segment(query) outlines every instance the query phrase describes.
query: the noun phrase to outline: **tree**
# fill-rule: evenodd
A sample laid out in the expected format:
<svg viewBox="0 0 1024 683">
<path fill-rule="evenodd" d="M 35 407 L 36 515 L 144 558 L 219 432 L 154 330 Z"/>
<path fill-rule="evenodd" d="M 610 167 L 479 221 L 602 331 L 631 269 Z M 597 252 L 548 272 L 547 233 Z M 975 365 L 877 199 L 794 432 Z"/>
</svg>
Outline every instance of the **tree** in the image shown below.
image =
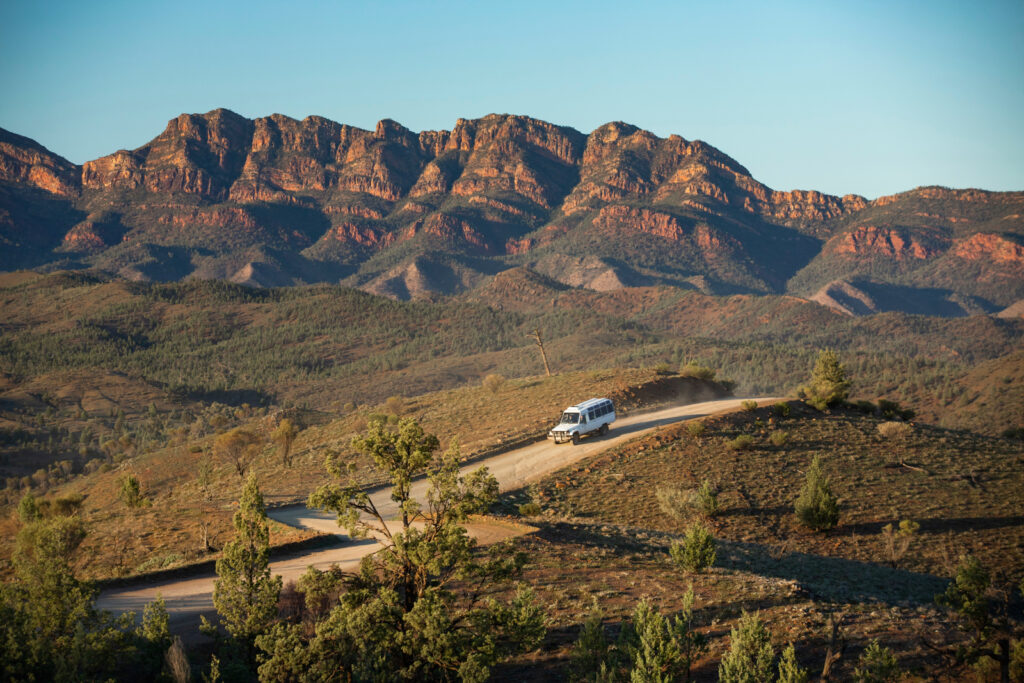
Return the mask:
<svg viewBox="0 0 1024 683">
<path fill-rule="evenodd" d="M 736 628 L 732 629 L 730 635 L 730 649 L 722 658 L 719 665 L 719 682 L 724 683 L 759 683 L 773 679 L 775 653 L 770 641 L 770 634 L 756 614 L 750 614 L 744 611 Z"/>
<path fill-rule="evenodd" d="M 854 680 L 860 683 L 893 683 L 900 679 L 901 673 L 895 656 L 890 648 L 881 646 L 876 638 L 867 647 L 858 660 L 854 673 Z"/>
<path fill-rule="evenodd" d="M 291 466 L 290 454 L 293 443 L 299 433 L 299 429 L 287 418 L 283 418 L 280 422 L 277 428 L 272 434 L 272 439 L 281 446 L 282 461 L 285 466 Z"/>
<path fill-rule="evenodd" d="M 716 557 L 715 541 L 707 527 L 700 522 L 695 522 L 687 530 L 682 542 L 673 542 L 670 547 L 670 554 L 674 562 L 682 569 L 689 572 L 700 573 L 714 564 Z"/>
<path fill-rule="evenodd" d="M 28 524 L 41 518 L 42 516 L 37 500 L 30 490 L 20 499 L 18 507 L 18 513 L 20 521 L 24 524 Z"/>
<path fill-rule="evenodd" d="M 1010 667 L 1012 659 L 1012 640 L 1014 624 L 1007 614 L 1010 597 L 1008 589 L 1005 595 L 999 596 L 993 588 L 990 574 L 975 557 L 969 555 L 962 558 L 956 575 L 945 592 L 935 597 L 937 604 L 954 612 L 958 619 L 958 628 L 967 635 L 968 641 L 958 644 L 953 653 L 958 661 L 970 664 L 977 662 L 981 657 L 986 657 L 997 663 L 1000 669 L 1000 680 L 1006 683 L 1010 680 Z M 1020 587 L 1024 593 L 1024 581 Z"/>
<path fill-rule="evenodd" d="M 233 466 L 240 477 L 244 477 L 246 471 L 251 461 L 260 452 L 262 445 L 261 440 L 252 432 L 238 428 L 236 428 L 217 436 L 214 441 L 213 451 L 217 456 L 226 460 Z"/>
<path fill-rule="evenodd" d="M 665 617 L 646 600 L 642 600 L 634 610 L 631 629 L 634 636 L 626 642 L 632 666 L 630 674 L 631 682 L 658 683 L 682 680 L 689 681 L 691 665 L 706 650 L 706 641 L 702 634 L 692 629 L 694 594 L 691 587 L 683 597 L 683 605 L 679 614 L 672 618 Z"/>
<path fill-rule="evenodd" d="M 484 467 L 460 477 L 458 448 L 455 443 L 441 459 L 434 458 L 439 442 L 412 419 L 401 419 L 395 429 L 381 420 L 372 421 L 363 435 L 353 440 L 353 448 L 371 457 L 391 482 L 391 507 L 382 507 L 349 475 L 348 484 L 326 484 L 311 495 L 309 505 L 332 511 L 353 537 L 377 536 L 383 549 L 363 560 L 359 573 L 347 576 L 347 588 L 329 614 L 317 623 L 311 637 L 300 626 L 281 625 L 258 641 L 265 654 L 259 673 L 264 680 L 336 678 L 403 680 L 459 677 L 465 680 L 483 680 L 492 665 L 515 652 L 535 648 L 545 633 L 545 619 L 530 590 L 521 586 L 507 602 L 483 598 L 494 584 L 515 579 L 523 560 L 506 546 L 494 546 L 484 558 L 475 553 L 475 544 L 462 526 L 469 515 L 485 511 L 496 498 L 499 485 Z M 412 478 L 425 471 L 430 484 L 424 504 L 412 496 Z M 329 461 L 329 472 L 340 479 L 345 476 L 337 462 Z M 387 525 L 384 520 L 396 512 L 400 521 Z"/>
<path fill-rule="evenodd" d="M 812 405 L 821 410 L 847 399 L 851 383 L 847 376 L 845 367 L 841 364 L 837 353 L 831 349 L 826 349 L 819 352 L 812 375 L 810 384 L 802 390 Z"/>
<path fill-rule="evenodd" d="M 832 493 L 829 480 L 823 473 L 818 455 L 813 458 L 811 465 L 806 474 L 805 483 L 795 504 L 795 513 L 799 520 L 805 525 L 812 529 L 820 531 L 831 529 L 838 523 L 839 513 L 837 499 Z"/>
<path fill-rule="evenodd" d="M 148 502 L 141 492 L 141 486 L 137 477 L 133 474 L 129 473 L 120 478 L 119 498 L 130 508 L 133 509 L 145 506 Z"/>
<path fill-rule="evenodd" d="M 535 328 L 532 332 L 527 335 L 532 338 L 539 349 L 545 370 L 546 376 L 551 376 L 551 373 L 542 335 L 540 328 Z"/>
<path fill-rule="evenodd" d="M 777 679 L 779 683 L 807 683 L 809 675 L 807 670 L 799 666 L 796 658 L 795 649 L 791 642 L 785 649 L 779 658 Z"/>
<path fill-rule="evenodd" d="M 216 562 L 217 579 L 214 583 L 213 603 L 229 634 L 249 649 L 251 659 L 255 638 L 269 629 L 277 614 L 277 603 L 281 588 L 281 577 L 271 575 L 269 564 L 269 531 L 264 502 L 254 474 L 250 474 L 243 489 L 238 509 L 232 518 L 236 536 L 223 548 L 223 557 Z"/>
</svg>

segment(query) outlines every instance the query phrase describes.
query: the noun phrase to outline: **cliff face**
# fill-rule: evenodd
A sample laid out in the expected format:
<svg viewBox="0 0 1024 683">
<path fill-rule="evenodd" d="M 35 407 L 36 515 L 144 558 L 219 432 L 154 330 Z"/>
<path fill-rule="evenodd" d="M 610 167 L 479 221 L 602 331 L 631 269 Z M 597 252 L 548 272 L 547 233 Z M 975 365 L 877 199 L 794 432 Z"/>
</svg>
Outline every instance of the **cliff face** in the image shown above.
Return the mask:
<svg viewBox="0 0 1024 683">
<path fill-rule="evenodd" d="M 813 292 L 835 279 L 890 273 L 904 285 L 946 283 L 966 268 L 977 270 L 992 289 L 1020 298 L 1024 194 L 924 188 L 870 202 L 856 195 L 837 197 L 813 191 L 778 192 L 761 184 L 738 162 L 703 141 L 657 135 L 617 121 L 587 134 L 527 117 L 502 115 L 458 121 L 452 130 L 413 132 L 387 118 L 368 131 L 314 116 L 299 121 L 279 114 L 250 120 L 223 109 L 175 117 L 152 142 L 76 166 L 25 138 L 0 130 L 0 235 L 9 249 L 3 268 L 53 263 L 98 267 L 143 278 L 147 272 L 180 275 L 245 271 L 244 281 L 257 283 L 273 269 L 275 283 L 336 279 L 394 294 L 457 290 L 479 275 L 526 263 L 563 282 L 608 289 L 640 282 L 673 284 L 716 292 Z M 238 263 L 249 254 L 276 254 L 273 264 Z M 160 253 L 168 253 L 175 267 L 154 267 Z M 459 260 L 441 268 L 432 253 Z M 441 277 L 444 267 L 460 274 Z M 984 296 L 967 285 L 965 294 Z"/>
</svg>

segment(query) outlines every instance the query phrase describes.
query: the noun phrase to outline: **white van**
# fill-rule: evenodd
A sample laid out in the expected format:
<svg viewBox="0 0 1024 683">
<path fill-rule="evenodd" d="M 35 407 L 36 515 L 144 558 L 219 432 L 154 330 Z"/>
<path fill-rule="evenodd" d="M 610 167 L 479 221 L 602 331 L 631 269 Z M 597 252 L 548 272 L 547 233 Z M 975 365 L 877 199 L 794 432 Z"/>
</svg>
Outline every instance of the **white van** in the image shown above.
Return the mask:
<svg viewBox="0 0 1024 683">
<path fill-rule="evenodd" d="M 548 433 L 548 438 L 553 439 L 556 444 L 571 440 L 574 445 L 579 443 L 580 437 L 585 434 L 596 433 L 600 435 L 607 433 L 609 426 L 615 419 L 615 411 L 613 403 L 610 399 L 602 398 L 594 398 L 565 409 L 557 426 Z"/>
</svg>

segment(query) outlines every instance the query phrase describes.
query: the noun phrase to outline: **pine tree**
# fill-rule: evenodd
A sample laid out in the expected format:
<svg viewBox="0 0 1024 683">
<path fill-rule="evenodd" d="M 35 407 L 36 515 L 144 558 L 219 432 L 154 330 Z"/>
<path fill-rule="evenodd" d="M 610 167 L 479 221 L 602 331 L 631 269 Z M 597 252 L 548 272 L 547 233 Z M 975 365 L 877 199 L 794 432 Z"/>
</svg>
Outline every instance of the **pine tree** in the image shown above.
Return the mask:
<svg viewBox="0 0 1024 683">
<path fill-rule="evenodd" d="M 223 548 L 223 557 L 216 562 L 217 579 L 214 584 L 214 605 L 228 632 L 250 648 L 256 636 L 266 631 L 271 625 L 277 615 L 277 603 L 281 588 L 281 577 L 271 575 L 269 564 L 269 532 L 264 502 L 254 474 L 250 474 L 242 492 L 239 507 L 233 518 L 235 537 Z"/>
<path fill-rule="evenodd" d="M 845 400 L 848 396 L 851 383 L 847 376 L 845 367 L 840 363 L 838 355 L 834 350 L 826 349 L 819 352 L 812 374 L 810 385 L 802 390 L 812 405 L 821 410 Z"/>
<path fill-rule="evenodd" d="M 770 635 L 757 615 L 743 612 L 737 627 L 732 629 L 730 635 L 730 649 L 722 658 L 719 665 L 719 683 L 760 683 L 773 680 L 775 653 L 770 641 Z"/>
<path fill-rule="evenodd" d="M 795 504 L 795 513 L 801 522 L 812 529 L 821 531 L 830 529 L 836 526 L 839 516 L 837 498 L 832 494 L 829 481 L 822 471 L 819 457 L 815 456 L 807 472 L 804 486 Z"/>
</svg>

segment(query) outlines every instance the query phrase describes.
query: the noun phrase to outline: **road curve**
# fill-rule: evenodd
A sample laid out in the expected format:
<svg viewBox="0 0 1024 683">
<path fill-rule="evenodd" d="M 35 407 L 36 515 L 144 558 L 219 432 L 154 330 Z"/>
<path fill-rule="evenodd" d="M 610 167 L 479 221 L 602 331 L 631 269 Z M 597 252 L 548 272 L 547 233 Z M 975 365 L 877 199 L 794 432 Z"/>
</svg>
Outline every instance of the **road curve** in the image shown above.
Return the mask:
<svg viewBox="0 0 1024 683">
<path fill-rule="evenodd" d="M 555 471 L 664 425 L 738 408 L 744 399 L 726 399 L 664 408 L 617 419 L 606 436 L 585 437 L 579 445 L 559 444 L 545 441 L 480 460 L 461 468 L 465 474 L 485 465 L 496 478 L 502 491 L 514 490 Z M 140 615 L 143 605 L 162 595 L 170 615 L 172 632 L 188 638 L 196 633 L 199 615 L 214 616 L 212 593 L 215 574 L 211 572 L 190 578 L 148 582 L 138 585 L 103 590 L 97 601 L 97 608 L 119 613 L 133 611 Z M 339 547 L 301 552 L 271 562 L 272 572 L 283 577 L 285 583 L 298 579 L 310 565 L 322 569 L 336 563 L 344 569 L 354 569 L 362 557 L 381 547 L 373 540 L 355 541 L 346 537 Z M 284 524 L 344 536 L 334 515 L 296 505 L 267 511 L 270 517 Z M 523 533 L 526 527 L 512 523 L 488 520 L 467 524 L 467 531 L 483 544 Z M 390 489 L 382 487 L 371 494 L 376 505 L 385 517 L 397 514 L 396 504 L 390 500 Z M 412 493 L 418 500 L 424 500 L 428 482 L 421 479 L 413 483 Z M 760 403 L 777 400 L 773 398 L 756 398 Z"/>
</svg>

